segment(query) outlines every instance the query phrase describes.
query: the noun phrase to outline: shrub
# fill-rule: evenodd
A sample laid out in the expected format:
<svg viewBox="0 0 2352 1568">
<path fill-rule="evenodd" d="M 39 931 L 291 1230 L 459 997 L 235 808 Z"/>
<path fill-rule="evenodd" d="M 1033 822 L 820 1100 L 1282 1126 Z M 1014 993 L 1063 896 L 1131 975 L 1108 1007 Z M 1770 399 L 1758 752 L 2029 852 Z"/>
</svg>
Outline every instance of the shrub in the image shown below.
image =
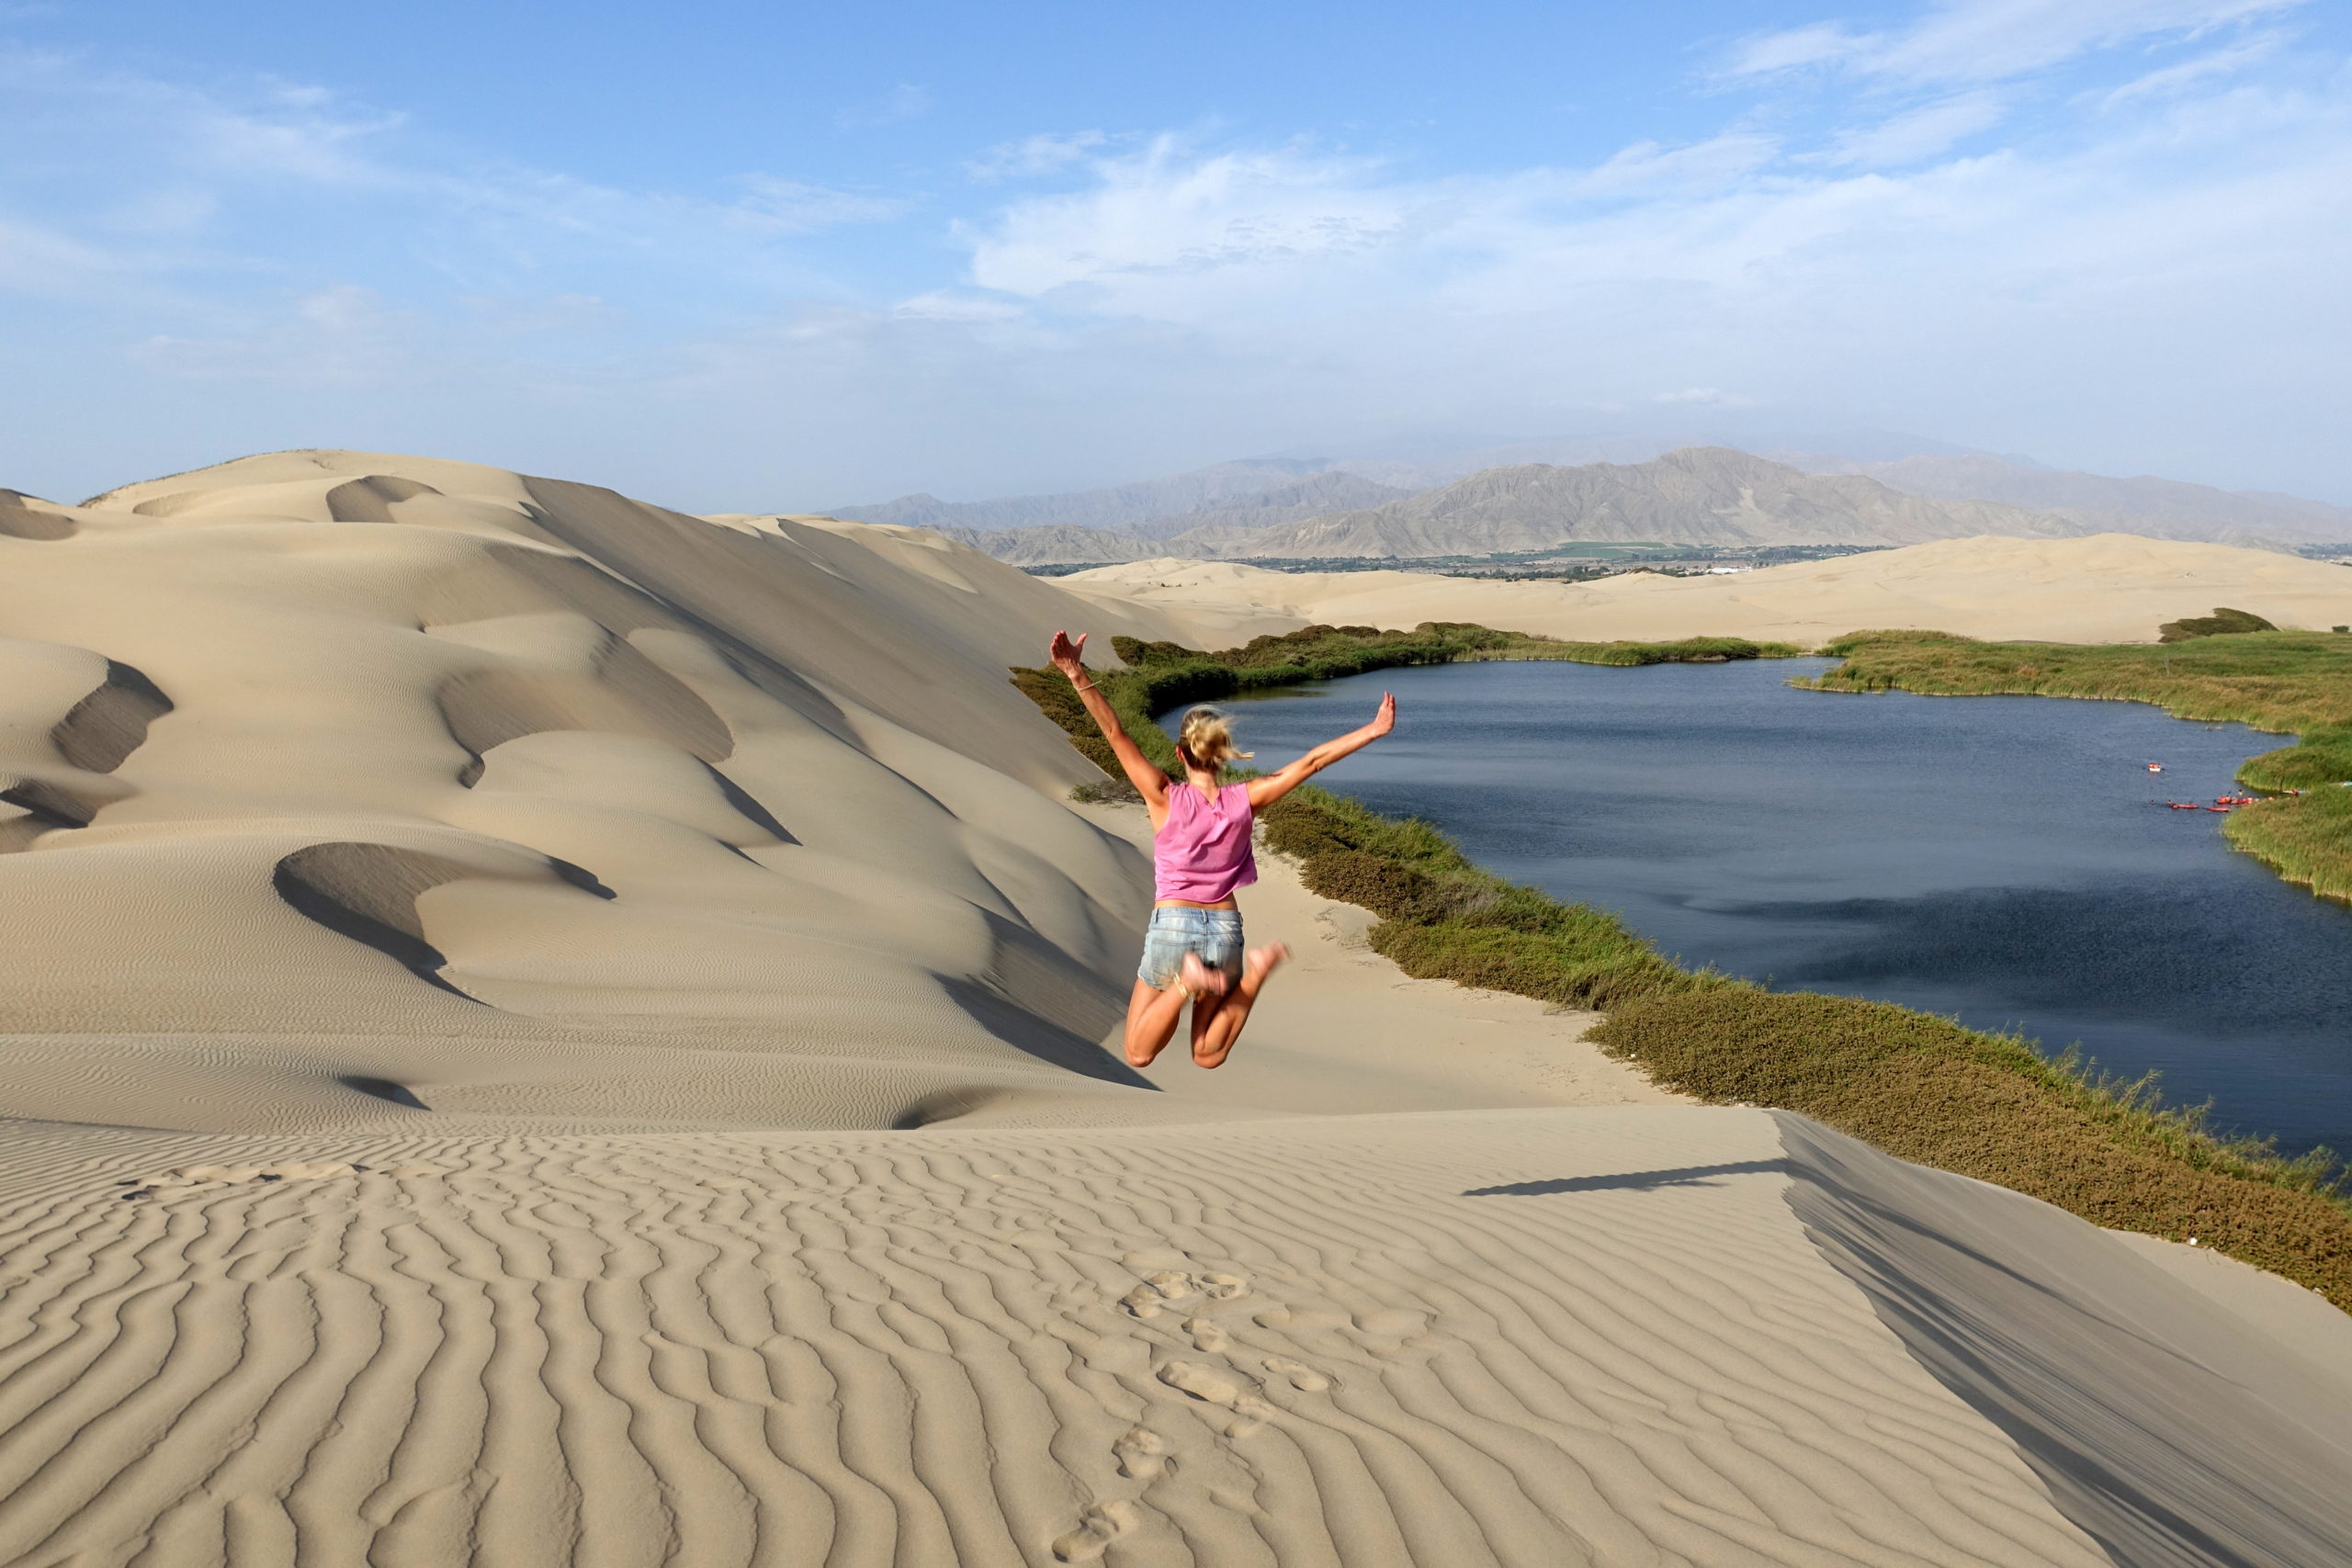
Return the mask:
<svg viewBox="0 0 2352 1568">
<path fill-rule="evenodd" d="M 2159 629 L 2159 642 L 2175 643 L 2202 637 L 2275 631 L 2278 629 L 2272 622 L 2250 613 L 2225 607 L 2217 607 L 2210 617 L 2187 618 L 2162 625 Z"/>
<path fill-rule="evenodd" d="M 2316 788 L 2303 795 L 2268 801 L 2232 813 L 2223 829 L 2233 847 L 2251 855 L 2290 881 L 2310 886 L 2316 895 L 2352 903 L 2352 787 L 2335 785 Z"/>
<path fill-rule="evenodd" d="M 2305 731 L 2300 744 L 2263 753 L 2240 765 L 2237 777 L 2256 789 L 2281 791 L 2331 785 L 2352 778 L 2352 728 L 2324 728 Z"/>
<path fill-rule="evenodd" d="M 1640 1063 L 1660 1084 L 1709 1100 L 1770 1105 L 1804 1112 L 1901 1157 L 1985 1179 L 2052 1202 L 2101 1224 L 2202 1244 L 2294 1279 L 2352 1310 L 2352 1213 L 2337 1201 L 2326 1156 L 2280 1160 L 2264 1145 L 2225 1142 L 2204 1132 L 2199 1115 L 2158 1110 L 2143 1085 L 2118 1086 L 2083 1077 L 2069 1061 L 2050 1062 L 2016 1037 L 1985 1034 L 1892 1004 L 1729 985 L 1679 993 L 1657 991 L 1622 1005 L 1587 1036 L 1611 1055 Z"/>
<path fill-rule="evenodd" d="M 1409 919 L 1431 901 L 1440 886 L 1431 878 L 1397 861 L 1355 850 L 1335 849 L 1307 856 L 1302 865 L 1303 879 L 1309 891 L 1318 896 L 1360 906 L 1387 919 Z"/>
<path fill-rule="evenodd" d="M 1334 852 L 1351 850 L 1357 846 L 1340 814 L 1325 807 L 1329 796 L 1320 790 L 1302 789 L 1275 803 L 1256 817 L 1268 849 L 1303 860 Z"/>
<path fill-rule="evenodd" d="M 1662 989 L 1680 989 L 1718 982 L 1685 972 L 1660 957 L 1641 939 L 1613 924 L 1566 937 L 1448 920 L 1427 924 L 1393 919 L 1373 929 L 1369 944 L 1412 977 L 1451 980 L 1460 985 L 1514 993 L 1564 1007 L 1608 1009 Z"/>
</svg>

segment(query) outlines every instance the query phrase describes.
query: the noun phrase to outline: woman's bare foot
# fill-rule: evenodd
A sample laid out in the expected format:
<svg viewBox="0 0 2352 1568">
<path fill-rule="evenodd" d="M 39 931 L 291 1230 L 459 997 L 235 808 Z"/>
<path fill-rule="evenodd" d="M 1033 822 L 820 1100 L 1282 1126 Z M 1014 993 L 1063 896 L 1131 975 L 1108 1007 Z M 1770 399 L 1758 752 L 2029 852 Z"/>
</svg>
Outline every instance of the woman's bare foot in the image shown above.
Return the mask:
<svg viewBox="0 0 2352 1568">
<path fill-rule="evenodd" d="M 1285 943 L 1276 942 L 1265 947 L 1250 951 L 1245 957 L 1243 979 L 1254 988 L 1275 968 L 1291 958 L 1292 954 Z"/>
<path fill-rule="evenodd" d="M 1227 977 L 1221 970 L 1211 970 L 1204 965 L 1196 953 L 1186 952 L 1180 969 L 1180 982 L 1186 992 L 1194 998 L 1223 996 L 1227 988 Z"/>
</svg>

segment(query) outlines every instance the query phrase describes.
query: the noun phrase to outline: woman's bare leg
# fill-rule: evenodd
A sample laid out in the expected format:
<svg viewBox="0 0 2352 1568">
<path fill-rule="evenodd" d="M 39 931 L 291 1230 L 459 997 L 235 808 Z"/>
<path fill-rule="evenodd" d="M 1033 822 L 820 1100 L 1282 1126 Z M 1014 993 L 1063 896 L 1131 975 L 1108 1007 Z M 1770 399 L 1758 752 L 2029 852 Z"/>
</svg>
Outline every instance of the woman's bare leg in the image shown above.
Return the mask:
<svg viewBox="0 0 2352 1568">
<path fill-rule="evenodd" d="M 1193 1037 L 1193 1060 L 1204 1068 L 1221 1066 L 1233 1047 L 1261 989 L 1273 970 L 1291 956 L 1285 943 L 1276 942 L 1246 954 L 1241 978 L 1203 1019 L 1204 1009 L 1195 1007 Z"/>
<path fill-rule="evenodd" d="M 1124 1055 L 1130 1065 L 1138 1067 L 1148 1066 L 1172 1037 L 1189 994 L 1181 984 L 1161 990 L 1152 987 L 1147 981 L 1137 978 L 1131 995 L 1124 1038 Z"/>
</svg>

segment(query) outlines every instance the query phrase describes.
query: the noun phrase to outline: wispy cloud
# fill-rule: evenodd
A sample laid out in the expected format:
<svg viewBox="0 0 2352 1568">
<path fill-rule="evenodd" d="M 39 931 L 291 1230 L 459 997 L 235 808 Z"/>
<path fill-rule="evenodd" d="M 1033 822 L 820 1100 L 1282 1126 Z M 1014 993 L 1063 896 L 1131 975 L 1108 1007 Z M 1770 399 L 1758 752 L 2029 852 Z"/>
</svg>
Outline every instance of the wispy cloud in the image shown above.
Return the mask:
<svg viewBox="0 0 2352 1568">
<path fill-rule="evenodd" d="M 198 88 L 100 66 L 66 53 L 0 50 L 0 89 L 23 143 L 43 151 L 0 172 L 0 220 L 17 235 L 0 268 L 0 288 L 81 296 L 96 277 L 232 292 L 239 278 L 308 293 L 361 282 L 348 268 L 383 275 L 420 260 L 459 289 L 507 293 L 544 281 L 577 293 L 581 275 L 609 267 L 811 278 L 785 246 L 798 236 L 903 216 L 909 198 L 838 189 L 767 173 L 753 173 L 716 192 L 628 189 L 469 153 L 413 132 L 405 118 L 302 85 L 259 80 L 238 90 Z M 288 226 L 283 203 L 306 201 L 302 223 Z M 372 246 L 349 243 L 362 229 L 375 236 Z"/>
<path fill-rule="evenodd" d="M 2276 30 L 2260 32 L 2226 46 L 2142 74 L 2109 90 L 2089 95 L 2101 109 L 2114 109 L 2143 100 L 2177 96 L 2220 77 L 2235 74 L 2275 55 L 2286 39 Z"/>
<path fill-rule="evenodd" d="M 1913 82 L 1991 81 L 2061 63 L 2090 51 L 2161 36 L 2198 36 L 2226 24 L 2292 9 L 2306 0 L 1945 0 L 1905 28 L 1861 32 L 1839 22 L 1823 22 L 1751 37 L 1735 49 L 1722 69 L 1730 76 L 1769 75 L 1807 67 L 1836 66 L 1862 74 Z"/>
<path fill-rule="evenodd" d="M 925 114 L 932 107 L 932 96 L 927 87 L 901 82 L 876 100 L 842 108 L 835 117 L 837 124 L 844 128 L 876 127 L 911 119 Z"/>
<path fill-rule="evenodd" d="M 1825 162 L 1864 168 L 1901 167 L 1943 153 L 1959 141 L 2000 124 L 2007 113 L 2007 100 L 1997 91 L 1979 90 L 1924 104 L 1867 125 L 1842 130 L 1820 156 Z"/>
<path fill-rule="evenodd" d="M 966 164 L 967 171 L 974 180 L 985 182 L 1054 173 L 1086 159 L 1090 153 L 1107 145 L 1112 139 L 1101 130 L 1089 130 L 1066 133 L 1042 133 L 993 146 Z"/>
<path fill-rule="evenodd" d="M 845 225 L 882 221 L 903 215 L 911 204 L 904 198 L 860 195 L 765 175 L 746 176 L 743 197 L 719 209 L 739 222 L 785 234 L 808 233 Z"/>
<path fill-rule="evenodd" d="M 1651 401 L 1657 405 L 1669 406 L 1729 408 L 1749 406 L 1755 400 L 1738 394 L 1710 387 L 1698 387 L 1659 392 L 1653 395 Z"/>
</svg>

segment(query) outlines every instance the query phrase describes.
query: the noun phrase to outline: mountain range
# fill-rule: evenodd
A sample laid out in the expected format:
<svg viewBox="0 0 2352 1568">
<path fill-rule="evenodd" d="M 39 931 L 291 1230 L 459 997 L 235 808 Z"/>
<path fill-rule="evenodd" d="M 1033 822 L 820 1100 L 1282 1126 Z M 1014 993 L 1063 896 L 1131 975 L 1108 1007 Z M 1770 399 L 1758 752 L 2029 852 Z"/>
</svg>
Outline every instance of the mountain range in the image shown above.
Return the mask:
<svg viewBox="0 0 2352 1568">
<path fill-rule="evenodd" d="M 880 504 L 833 508 L 831 516 L 930 527 L 1013 565 L 1104 564 L 1173 556 L 1199 558 L 1421 558 L 1545 550 L 1582 542 L 1643 543 L 1716 548 L 1780 545 L 1897 546 L 1974 535 L 2057 538 L 2108 531 L 2289 550 L 2298 544 L 2352 540 L 2352 509 L 2269 491 L 2235 491 L 2147 476 L 2124 479 L 2072 471 L 1922 440 L 1864 433 L 1832 450 L 1779 447 L 1765 455 L 1664 436 L 1621 436 L 1485 446 L 1464 452 L 1402 458 L 1269 457 L 1222 463 L 1164 479 L 1071 492 L 955 503 L 920 493 Z"/>
</svg>

